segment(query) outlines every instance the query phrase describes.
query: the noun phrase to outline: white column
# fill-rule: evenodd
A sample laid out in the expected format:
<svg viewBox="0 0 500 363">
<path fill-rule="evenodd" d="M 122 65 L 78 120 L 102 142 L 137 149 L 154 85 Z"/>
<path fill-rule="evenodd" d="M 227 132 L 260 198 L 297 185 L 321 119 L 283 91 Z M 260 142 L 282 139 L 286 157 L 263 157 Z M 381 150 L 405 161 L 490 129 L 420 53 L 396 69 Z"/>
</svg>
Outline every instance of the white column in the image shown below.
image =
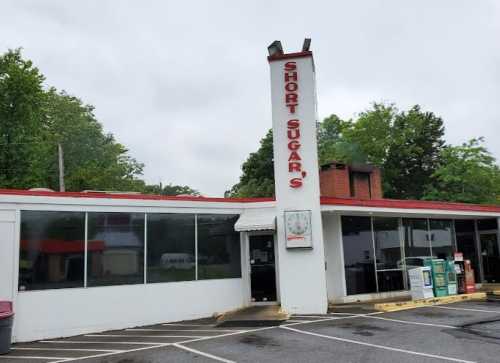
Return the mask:
<svg viewBox="0 0 500 363">
<path fill-rule="evenodd" d="M 327 309 L 327 301 L 324 248 L 320 207 L 319 178 L 316 133 L 316 95 L 314 65 L 312 51 L 290 54 L 279 54 L 268 58 L 270 63 L 274 153 L 275 186 L 276 192 L 280 298 L 282 307 L 290 313 L 325 313 Z M 285 227 L 285 211 L 310 211 L 310 227 L 312 248 L 288 248 Z M 289 245 L 306 246 L 309 239 L 298 242 L 289 239 Z"/>
</svg>

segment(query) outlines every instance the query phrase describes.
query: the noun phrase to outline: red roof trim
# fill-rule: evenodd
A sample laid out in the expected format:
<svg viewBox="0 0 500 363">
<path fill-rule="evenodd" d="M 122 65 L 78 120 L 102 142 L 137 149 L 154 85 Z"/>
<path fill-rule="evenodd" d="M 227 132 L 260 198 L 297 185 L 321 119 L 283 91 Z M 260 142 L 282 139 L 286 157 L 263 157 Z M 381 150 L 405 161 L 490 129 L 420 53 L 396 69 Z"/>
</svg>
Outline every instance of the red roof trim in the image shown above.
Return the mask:
<svg viewBox="0 0 500 363">
<path fill-rule="evenodd" d="M 90 192 L 61 192 L 39 191 L 35 191 L 11 189 L 0 189 L 0 195 L 34 196 L 49 197 L 59 197 L 82 198 L 115 199 L 138 200 L 172 201 L 212 202 L 240 203 L 257 202 L 265 202 L 274 201 L 274 198 L 230 198 L 208 197 L 184 196 L 166 196 L 142 194 L 129 194 Z"/>
<path fill-rule="evenodd" d="M 483 205 L 460 203 L 429 201 L 405 200 L 384 199 L 372 200 L 351 199 L 341 198 L 321 197 L 321 205 L 332 205 L 355 206 L 361 207 L 384 208 L 416 209 L 446 210 L 453 211 L 490 212 L 500 213 L 500 206 L 488 205 Z"/>
<path fill-rule="evenodd" d="M 271 56 L 268 56 L 267 58 L 269 62 L 286 59 L 308 57 L 313 55 L 311 51 L 305 51 L 301 52 L 291 53 Z"/>
</svg>

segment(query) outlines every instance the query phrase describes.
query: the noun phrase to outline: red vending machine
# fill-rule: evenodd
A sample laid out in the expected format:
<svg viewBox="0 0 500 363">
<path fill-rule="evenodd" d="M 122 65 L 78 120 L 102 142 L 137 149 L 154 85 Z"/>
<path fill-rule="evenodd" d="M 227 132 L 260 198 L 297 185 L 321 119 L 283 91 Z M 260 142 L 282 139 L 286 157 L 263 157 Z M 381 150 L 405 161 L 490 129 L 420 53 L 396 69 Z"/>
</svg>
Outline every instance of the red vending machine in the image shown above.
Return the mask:
<svg viewBox="0 0 500 363">
<path fill-rule="evenodd" d="M 465 284 L 465 293 L 472 293 L 476 291 L 475 284 L 474 270 L 472 269 L 470 260 L 464 260 L 464 264 Z"/>
</svg>

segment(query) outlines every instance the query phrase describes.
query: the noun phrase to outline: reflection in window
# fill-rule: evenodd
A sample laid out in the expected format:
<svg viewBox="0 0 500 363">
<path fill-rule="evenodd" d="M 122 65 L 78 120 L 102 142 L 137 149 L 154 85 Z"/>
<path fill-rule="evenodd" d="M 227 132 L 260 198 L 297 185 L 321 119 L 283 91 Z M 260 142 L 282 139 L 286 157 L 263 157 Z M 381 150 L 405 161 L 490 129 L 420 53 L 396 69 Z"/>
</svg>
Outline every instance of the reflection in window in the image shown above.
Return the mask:
<svg viewBox="0 0 500 363">
<path fill-rule="evenodd" d="M 398 262 L 400 265 L 401 255 L 401 248 L 399 228 L 399 220 L 396 218 L 389 218 L 375 217 L 373 220 L 377 265 L 377 270 L 388 269 L 393 269 L 398 268 Z"/>
<path fill-rule="evenodd" d="M 345 273 L 347 292 L 348 295 L 368 293 L 376 292 L 375 272 L 374 265 L 373 247 L 370 217 L 360 217 L 342 216 L 342 223 L 343 245 Z"/>
<path fill-rule="evenodd" d="M 435 220 L 431 219 L 429 222 L 430 230 L 430 235 L 432 251 L 433 256 L 442 259 L 453 259 L 454 248 L 453 245 L 453 222 L 450 220 Z"/>
<path fill-rule="evenodd" d="M 21 231 L 19 273 L 19 290 L 32 290 L 77 287 L 84 287 L 84 262 L 85 214 L 76 212 L 21 211 Z"/>
<path fill-rule="evenodd" d="M 431 256 L 430 245 L 428 234 L 428 221 L 425 219 L 403 219 L 403 224 L 405 233 L 405 257 L 417 257 L 425 259 Z M 412 267 L 407 266 L 408 269 Z M 408 266 L 408 260 L 407 263 Z"/>
<path fill-rule="evenodd" d="M 217 215 L 197 215 L 198 239 L 198 279 L 205 279 L 237 278 L 241 277 L 240 234 L 234 231 L 234 225 L 239 215 L 226 215 L 221 214 Z"/>
<path fill-rule="evenodd" d="M 476 279 L 478 279 L 479 269 L 478 270 L 479 262 L 479 257 L 477 251 L 476 243 L 475 222 L 474 220 L 455 220 L 455 228 L 457 248 L 457 252 L 462 252 L 464 259 L 468 259 L 471 261 L 472 267 L 476 273 Z"/>
<path fill-rule="evenodd" d="M 383 270 L 381 271 L 377 271 L 378 284 L 379 292 L 398 291 L 404 289 L 403 276 L 403 270 Z"/>
<path fill-rule="evenodd" d="M 88 213 L 88 243 L 89 247 L 87 265 L 88 276 L 87 286 L 95 286 L 144 283 L 144 214 L 138 213 Z"/>
<path fill-rule="evenodd" d="M 148 214 L 147 221 L 147 282 L 158 282 L 181 281 L 195 280 L 195 214 Z"/>
</svg>

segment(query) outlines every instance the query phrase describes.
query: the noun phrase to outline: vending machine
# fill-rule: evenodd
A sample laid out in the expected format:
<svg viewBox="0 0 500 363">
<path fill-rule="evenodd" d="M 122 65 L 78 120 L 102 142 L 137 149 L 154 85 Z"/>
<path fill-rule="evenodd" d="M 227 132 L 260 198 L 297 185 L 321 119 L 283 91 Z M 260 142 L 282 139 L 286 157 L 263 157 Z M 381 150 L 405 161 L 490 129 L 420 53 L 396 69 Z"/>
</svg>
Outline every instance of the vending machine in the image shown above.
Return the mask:
<svg viewBox="0 0 500 363">
<path fill-rule="evenodd" d="M 474 270 L 472 269 L 471 262 L 470 260 L 464 260 L 464 265 L 465 285 L 465 293 L 474 293 L 476 290 L 475 285 L 475 281 Z"/>
<path fill-rule="evenodd" d="M 458 292 L 457 280 L 457 276 L 455 266 L 455 261 L 453 260 L 446 260 L 446 277 L 448 288 L 448 295 L 456 295 Z"/>
<path fill-rule="evenodd" d="M 448 296 L 448 289 L 446 273 L 446 261 L 442 259 L 428 259 L 423 263 L 427 266 L 431 268 L 433 284 L 434 288 L 434 296 L 439 297 Z"/>
<path fill-rule="evenodd" d="M 421 299 L 430 298 L 434 297 L 433 289 L 432 274 L 430 267 L 419 267 L 408 270 L 408 272 L 412 299 L 416 300 Z"/>
</svg>

